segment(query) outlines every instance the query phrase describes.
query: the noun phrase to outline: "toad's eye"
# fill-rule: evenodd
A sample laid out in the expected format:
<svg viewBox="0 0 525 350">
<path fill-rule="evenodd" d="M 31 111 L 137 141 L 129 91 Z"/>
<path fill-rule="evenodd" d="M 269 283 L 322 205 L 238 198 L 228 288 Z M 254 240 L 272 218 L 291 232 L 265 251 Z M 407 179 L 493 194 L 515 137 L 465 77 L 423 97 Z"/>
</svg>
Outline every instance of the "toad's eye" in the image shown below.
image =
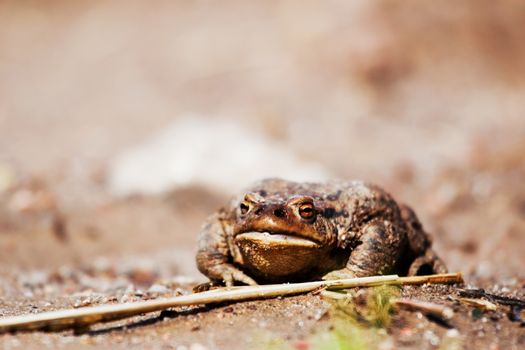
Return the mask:
<svg viewBox="0 0 525 350">
<path fill-rule="evenodd" d="M 310 219 L 314 216 L 315 212 L 313 204 L 309 203 L 305 203 L 307 204 L 302 204 L 299 208 L 299 215 L 304 219 Z"/>
<path fill-rule="evenodd" d="M 245 214 L 249 212 L 250 207 L 247 203 L 243 202 L 240 205 L 240 210 L 241 214 Z"/>
</svg>

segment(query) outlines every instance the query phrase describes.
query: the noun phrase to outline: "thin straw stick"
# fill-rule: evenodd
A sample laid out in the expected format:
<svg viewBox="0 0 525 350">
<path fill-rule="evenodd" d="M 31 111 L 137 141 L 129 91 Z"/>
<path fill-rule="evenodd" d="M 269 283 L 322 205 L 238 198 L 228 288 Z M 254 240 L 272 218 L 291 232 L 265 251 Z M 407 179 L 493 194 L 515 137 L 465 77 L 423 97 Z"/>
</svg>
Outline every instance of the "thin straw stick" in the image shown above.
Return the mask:
<svg viewBox="0 0 525 350">
<path fill-rule="evenodd" d="M 438 275 L 420 276 L 424 278 L 400 277 L 396 275 L 377 276 L 347 279 L 288 284 L 252 286 L 229 288 L 223 288 L 206 292 L 161 299 L 130 303 L 105 305 L 63 310 L 10 317 L 0 319 L 0 332 L 41 330 L 56 331 L 67 329 L 84 329 L 95 323 L 112 321 L 180 306 L 199 305 L 214 303 L 240 301 L 276 297 L 310 292 L 320 288 L 339 289 L 358 287 L 367 287 L 387 284 L 459 283 L 463 281 L 460 273 Z"/>
</svg>

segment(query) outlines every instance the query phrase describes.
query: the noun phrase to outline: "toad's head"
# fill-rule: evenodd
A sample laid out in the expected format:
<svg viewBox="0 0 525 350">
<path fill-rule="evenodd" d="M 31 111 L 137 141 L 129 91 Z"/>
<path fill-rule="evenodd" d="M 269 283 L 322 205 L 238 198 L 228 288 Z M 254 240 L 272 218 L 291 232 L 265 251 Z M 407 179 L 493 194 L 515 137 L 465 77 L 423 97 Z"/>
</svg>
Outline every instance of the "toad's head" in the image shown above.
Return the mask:
<svg viewBox="0 0 525 350">
<path fill-rule="evenodd" d="M 294 276 L 314 270 L 336 245 L 337 235 L 334 225 L 329 219 L 323 216 L 324 210 L 321 200 L 315 200 L 313 196 L 297 194 L 286 198 L 275 196 L 262 197 L 259 193 L 247 193 L 238 206 L 233 231 L 233 242 L 237 247 L 242 258 L 243 265 L 255 275 L 270 280 Z"/>
</svg>

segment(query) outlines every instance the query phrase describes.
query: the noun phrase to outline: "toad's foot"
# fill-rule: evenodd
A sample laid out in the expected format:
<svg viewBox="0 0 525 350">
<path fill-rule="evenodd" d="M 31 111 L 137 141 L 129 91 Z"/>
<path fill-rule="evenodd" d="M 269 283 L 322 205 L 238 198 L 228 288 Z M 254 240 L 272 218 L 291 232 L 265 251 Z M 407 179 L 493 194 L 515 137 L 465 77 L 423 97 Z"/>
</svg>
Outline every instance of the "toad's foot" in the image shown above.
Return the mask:
<svg viewBox="0 0 525 350">
<path fill-rule="evenodd" d="M 249 285 L 258 285 L 253 279 L 237 268 L 232 265 L 228 264 L 222 264 L 213 267 L 213 269 L 210 269 L 210 275 L 216 279 L 222 282 L 227 286 L 233 286 L 236 282 L 240 282 Z"/>
</svg>

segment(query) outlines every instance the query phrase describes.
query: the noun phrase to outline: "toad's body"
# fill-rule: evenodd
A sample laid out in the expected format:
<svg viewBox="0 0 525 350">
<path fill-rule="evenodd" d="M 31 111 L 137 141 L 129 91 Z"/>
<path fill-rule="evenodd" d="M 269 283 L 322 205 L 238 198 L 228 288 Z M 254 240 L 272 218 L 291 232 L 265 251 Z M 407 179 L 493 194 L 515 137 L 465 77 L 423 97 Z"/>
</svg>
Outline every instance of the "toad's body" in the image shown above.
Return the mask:
<svg viewBox="0 0 525 350">
<path fill-rule="evenodd" d="M 299 183 L 276 179 L 268 179 L 258 182 L 224 208 L 208 219 L 201 232 L 197 257 L 198 269 L 213 281 L 230 285 L 238 281 L 246 284 L 306 281 L 323 277 L 332 278 L 355 277 L 388 273 L 395 273 L 413 275 L 422 273 L 445 272 L 447 268 L 432 250 L 430 241 L 412 210 L 406 206 L 397 204 L 390 195 L 379 187 L 358 181 L 318 183 Z"/>
</svg>

